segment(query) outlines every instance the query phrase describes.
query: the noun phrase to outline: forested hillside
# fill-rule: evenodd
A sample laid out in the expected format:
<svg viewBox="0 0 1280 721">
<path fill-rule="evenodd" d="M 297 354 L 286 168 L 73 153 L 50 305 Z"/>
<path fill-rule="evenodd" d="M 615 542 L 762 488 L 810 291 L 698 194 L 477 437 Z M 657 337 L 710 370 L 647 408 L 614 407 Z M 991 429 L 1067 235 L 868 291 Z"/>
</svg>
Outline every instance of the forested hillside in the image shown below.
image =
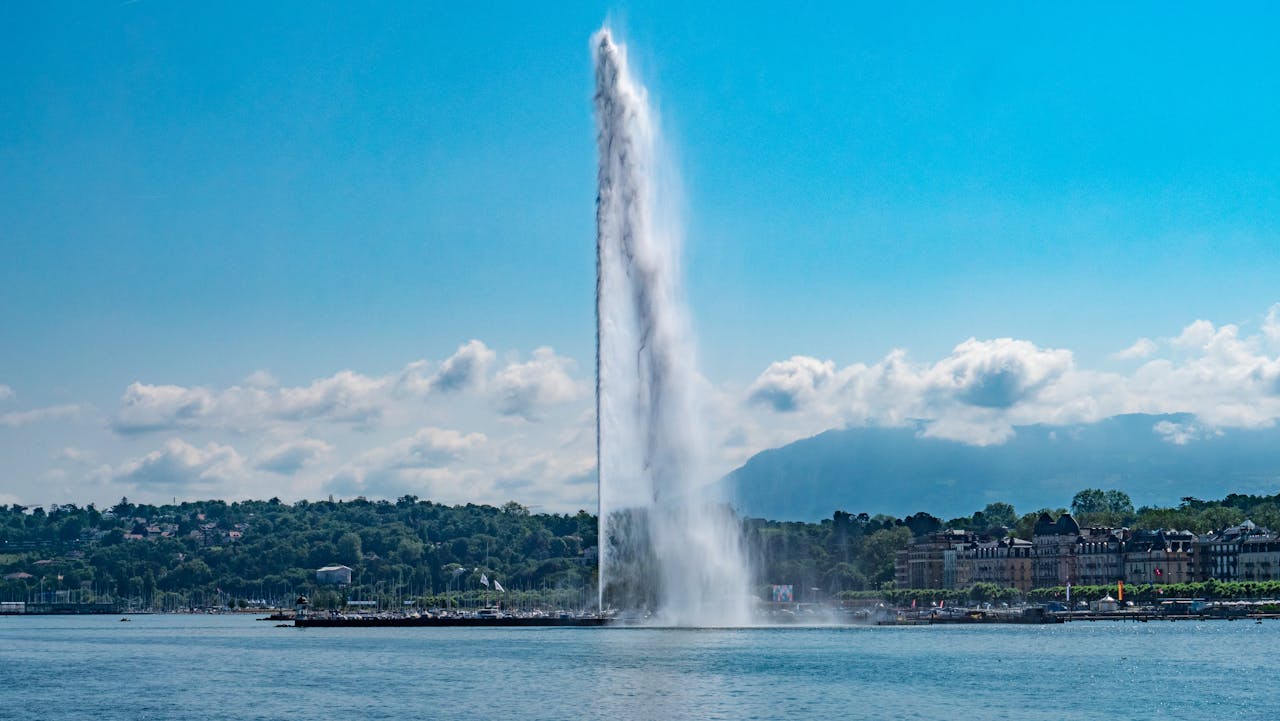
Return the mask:
<svg viewBox="0 0 1280 721">
<path fill-rule="evenodd" d="M 109 509 L 70 505 L 48 507 L 0 506 L 0 600 L 84 602 L 110 600 L 138 607 L 169 609 L 257 602 L 288 604 L 299 593 L 310 595 L 323 607 L 357 599 L 388 607 L 410 602 L 425 605 L 499 600 L 495 585 L 503 586 L 502 601 L 570 607 L 588 607 L 595 597 L 597 522 L 593 513 L 539 514 L 513 502 L 500 507 L 478 505 L 446 506 L 406 496 L 394 501 L 355 500 L 284 503 L 277 499 L 228 503 L 215 500 L 156 506 L 122 501 Z M 744 537 L 752 561 L 756 588 L 773 583 L 793 584 L 805 598 L 822 598 L 849 591 L 886 590 L 892 582 L 894 554 L 917 535 L 948 527 L 992 535 L 1014 534 L 1027 539 L 1041 510 L 1059 514 L 1067 509 L 1038 509 L 1019 515 L 1010 504 L 995 502 L 971 515 L 944 520 L 922 511 L 903 518 L 836 511 L 820 524 L 744 519 Z M 1218 502 L 1187 498 L 1176 508 L 1134 508 L 1125 492 L 1087 488 L 1074 495 L 1070 509 L 1082 524 L 1174 529 L 1203 533 L 1251 519 L 1261 526 L 1280 527 L 1280 496 L 1232 495 Z M 339 563 L 352 568 L 352 585 L 340 588 L 316 584 L 315 569 Z"/>
</svg>

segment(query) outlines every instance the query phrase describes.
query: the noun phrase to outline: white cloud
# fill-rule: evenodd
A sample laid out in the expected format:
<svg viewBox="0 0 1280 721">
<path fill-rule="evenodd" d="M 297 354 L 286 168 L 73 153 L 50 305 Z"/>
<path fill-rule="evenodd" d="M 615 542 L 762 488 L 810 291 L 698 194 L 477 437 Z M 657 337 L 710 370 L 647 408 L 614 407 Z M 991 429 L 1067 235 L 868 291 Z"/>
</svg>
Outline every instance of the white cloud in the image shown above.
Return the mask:
<svg viewBox="0 0 1280 721">
<path fill-rule="evenodd" d="M 1134 342 L 1132 345 L 1125 349 L 1112 354 L 1112 358 L 1119 360 L 1126 360 L 1141 359 L 1149 357 L 1157 351 L 1158 347 L 1155 342 L 1145 337 L 1143 337 Z"/>
<path fill-rule="evenodd" d="M 807 356 L 793 356 L 789 359 L 773 363 L 757 378 L 748 391 L 748 398 L 752 402 L 766 405 L 779 412 L 791 412 L 814 401 L 821 387 L 832 381 L 836 376 L 835 364 L 831 361 L 821 361 Z"/>
<path fill-rule="evenodd" d="M 271 412 L 277 417 L 290 420 L 319 419 L 359 423 L 367 423 L 378 419 L 383 412 L 386 399 L 382 395 L 388 384 L 388 379 L 371 378 L 349 370 L 342 370 L 330 377 L 316 380 L 306 387 L 281 388 L 273 398 Z"/>
<path fill-rule="evenodd" d="M 1077 368 L 1069 350 L 1042 349 L 1023 339 L 968 340 L 935 364 L 913 363 L 903 351 L 894 351 L 874 365 L 855 364 L 839 369 L 830 361 L 799 357 L 769 365 L 744 394 L 750 408 L 766 410 L 767 417 L 736 421 L 735 427 L 747 433 L 746 447 L 758 449 L 840 426 L 924 424 L 923 434 L 982 445 L 1006 441 L 1017 425 L 1089 422 L 1121 413 L 1191 413 L 1203 424 L 1194 428 L 1166 427 L 1156 430 L 1175 444 L 1204 436 L 1204 428 L 1265 426 L 1280 420 L 1280 360 L 1273 354 L 1280 334 L 1280 306 L 1273 307 L 1257 332 L 1251 335 L 1230 324 L 1219 327 L 1203 319 L 1189 324 L 1168 343 L 1169 357 L 1157 357 L 1160 346 L 1145 337 L 1115 357 L 1148 359 L 1128 374 Z"/>
<path fill-rule="evenodd" d="M 119 435 L 209 429 L 248 431 L 279 426 L 278 421 L 309 423 L 314 421 L 369 427 L 383 423 L 389 413 L 409 414 L 428 396 L 485 387 L 495 354 L 477 339 L 464 344 L 432 373 L 429 361 L 413 361 L 397 373 L 374 377 L 347 369 L 299 386 L 281 386 L 275 377 L 261 370 L 250 375 L 243 386 L 232 386 L 219 391 L 197 386 L 155 385 L 137 381 L 128 386 L 110 425 Z M 533 403 L 552 402 L 564 395 L 560 384 L 565 379 L 554 376 L 555 369 L 572 367 L 572 362 L 538 350 L 531 364 L 547 365 L 545 376 L 523 395 L 516 395 Z"/>
<path fill-rule="evenodd" d="M 6 400 L 13 397 L 14 393 L 11 387 L 7 385 L 0 384 L 0 401 Z"/>
<path fill-rule="evenodd" d="M 1161 436 L 1163 441 L 1176 445 L 1186 445 L 1192 441 L 1201 440 L 1223 435 L 1221 430 L 1208 427 L 1198 423 L 1178 423 L 1166 420 L 1162 420 L 1153 426 L 1153 432 Z"/>
<path fill-rule="evenodd" d="M 56 460 L 69 462 L 82 465 L 91 465 L 94 454 L 78 448 L 72 447 L 64 447 L 53 456 Z"/>
<path fill-rule="evenodd" d="M 431 468 L 445 466 L 460 459 L 468 452 L 482 445 L 487 441 L 487 437 L 480 433 L 463 434 L 456 430 L 427 427 L 419 430 L 412 436 L 366 454 L 362 459 L 363 463 L 380 468 Z"/>
<path fill-rule="evenodd" d="M 532 359 L 524 363 L 511 363 L 498 374 L 494 382 L 497 406 L 501 414 L 520 417 L 530 420 L 538 418 L 542 410 L 549 406 L 574 401 L 584 394 L 584 385 L 571 377 L 570 373 L 576 366 L 573 360 L 558 355 L 549 347 L 540 347 L 534 351 Z"/>
<path fill-rule="evenodd" d="M 1004 338 L 980 342 L 972 338 L 954 348 L 952 355 L 936 364 L 927 372 L 925 379 L 931 393 L 939 393 L 945 399 L 983 408 L 1007 408 L 1029 399 L 1045 386 L 1055 381 L 1073 366 L 1071 351 L 1039 348 L 1029 341 Z"/>
<path fill-rule="evenodd" d="M 444 392 L 457 391 L 476 385 L 483 382 L 491 365 L 495 358 L 495 353 L 480 341 L 473 339 L 460 347 L 450 358 L 446 359 L 430 382 L 431 389 Z"/>
<path fill-rule="evenodd" d="M 245 378 L 244 384 L 248 387 L 253 388 L 266 389 L 275 387 L 279 385 L 278 379 L 268 371 L 262 369 L 255 371 Z"/>
<path fill-rule="evenodd" d="M 471 451 L 485 444 L 489 439 L 482 433 L 462 433 L 457 430 L 425 427 L 410 436 L 383 447 L 375 448 L 360 455 L 355 461 L 340 468 L 329 481 L 329 489 L 347 495 L 359 494 L 392 497 L 409 493 L 430 493 L 450 495 L 465 490 L 474 493 L 488 480 L 478 477 L 476 469 L 460 468 L 459 464 Z"/>
<path fill-rule="evenodd" d="M 214 397 L 206 388 L 189 388 L 172 385 L 152 385 L 136 382 L 127 387 L 111 426 L 119 433 L 125 434 L 193 427 L 210 414 L 214 406 Z"/>
<path fill-rule="evenodd" d="M 283 475 L 291 475 L 331 453 L 334 447 L 319 439 L 301 439 L 274 446 L 262 452 L 258 457 L 254 465 L 257 469 L 269 471 Z"/>
<path fill-rule="evenodd" d="M 1197 320 L 1184 328 L 1178 337 L 1172 339 L 1172 344 L 1178 347 L 1196 349 L 1204 347 L 1210 341 L 1217 332 L 1212 323 L 1206 320 Z"/>
<path fill-rule="evenodd" d="M 839 425 L 900 425 L 922 419 L 934 422 L 926 433 L 978 443 L 999 442 L 1012 431 L 1005 417 L 1010 411 L 1035 399 L 1074 367 L 1070 351 L 1039 348 L 1030 342 L 1005 338 L 985 341 L 970 339 L 955 347 L 951 355 L 933 364 L 913 363 L 904 351 L 896 350 L 874 365 L 855 364 L 838 370 L 832 362 L 800 356 L 770 365 L 748 388 L 747 403 L 810 418 L 809 424 L 799 419 L 812 433 Z"/>
<path fill-rule="evenodd" d="M 75 440 L 108 464 L 104 476 L 154 490 L 183 479 L 217 490 L 235 487 L 298 497 L 326 493 L 388 497 L 411 493 L 443 502 L 537 501 L 556 511 L 592 505 L 594 468 L 594 431 L 590 371 L 547 347 L 500 362 L 486 344 L 473 339 L 442 361 L 416 361 L 384 376 L 345 370 L 297 386 L 282 386 L 270 376 L 255 374 L 239 386 L 217 389 L 134 383 L 127 388 L 111 424 L 121 434 L 180 430 L 195 446 L 174 440 L 154 453 L 123 463 L 106 450 Z M 1142 338 L 1113 357 L 1134 362 L 1106 370 L 1080 368 L 1072 352 L 1014 338 L 968 339 L 940 358 L 918 359 L 894 349 L 875 362 L 839 365 L 833 360 L 796 355 L 770 364 L 750 384 L 701 385 L 706 395 L 709 474 L 728 471 L 758 451 L 834 428 L 873 425 L 917 428 L 924 435 L 979 445 L 1004 443 L 1024 424 L 1082 424 L 1122 413 L 1189 414 L 1194 420 L 1153 427 L 1170 444 L 1189 443 L 1225 428 L 1265 426 L 1280 418 L 1280 308 L 1279 304 L 1248 328 L 1199 320 L 1178 331 Z M 251 460 L 242 459 L 228 443 L 249 436 L 259 445 Z M 91 460 L 61 456 L 70 474 Z"/>
<path fill-rule="evenodd" d="M 1270 307 L 1263 323 L 1262 329 L 1262 333 L 1268 344 L 1273 349 L 1280 348 L 1280 302 Z"/>
<path fill-rule="evenodd" d="M 178 439 L 169 441 L 160 449 L 123 464 L 111 474 L 112 480 L 148 490 L 163 490 L 205 488 L 220 489 L 244 477 L 244 460 L 232 447 L 211 442 L 200 448 Z"/>
<path fill-rule="evenodd" d="M 13 428 L 20 427 L 36 423 L 75 419 L 80 413 L 82 408 L 78 405 L 71 404 L 47 407 L 25 411 L 14 411 L 0 415 L 0 426 Z"/>
</svg>

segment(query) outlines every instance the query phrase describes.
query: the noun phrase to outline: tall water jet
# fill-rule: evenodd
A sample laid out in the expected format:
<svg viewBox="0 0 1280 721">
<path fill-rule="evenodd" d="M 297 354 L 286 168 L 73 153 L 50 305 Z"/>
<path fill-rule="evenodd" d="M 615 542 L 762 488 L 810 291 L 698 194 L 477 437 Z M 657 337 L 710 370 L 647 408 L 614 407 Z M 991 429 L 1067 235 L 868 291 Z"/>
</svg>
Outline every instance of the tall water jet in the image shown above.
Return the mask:
<svg viewBox="0 0 1280 721">
<path fill-rule="evenodd" d="M 592 36 L 599 161 L 597 211 L 597 446 L 599 481 L 599 581 L 601 609 L 650 610 L 658 623 L 694 626 L 743 625 L 751 620 L 746 564 L 737 517 L 710 492 L 711 468 L 707 462 L 704 419 L 690 327 L 679 284 L 680 231 L 669 182 L 664 182 L 656 121 L 643 87 L 629 74 L 625 46 L 616 44 L 607 26 Z"/>
</svg>

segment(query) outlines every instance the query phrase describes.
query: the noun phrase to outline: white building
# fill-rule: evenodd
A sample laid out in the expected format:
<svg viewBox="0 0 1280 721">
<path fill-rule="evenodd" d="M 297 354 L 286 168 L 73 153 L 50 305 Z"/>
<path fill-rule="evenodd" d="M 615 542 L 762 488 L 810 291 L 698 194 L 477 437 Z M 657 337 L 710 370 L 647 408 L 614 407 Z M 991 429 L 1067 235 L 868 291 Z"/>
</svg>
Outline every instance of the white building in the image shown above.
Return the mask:
<svg viewBox="0 0 1280 721">
<path fill-rule="evenodd" d="M 344 565 L 329 565 L 316 570 L 316 582 L 320 584 L 341 585 L 350 585 L 352 576 L 352 569 Z"/>
</svg>

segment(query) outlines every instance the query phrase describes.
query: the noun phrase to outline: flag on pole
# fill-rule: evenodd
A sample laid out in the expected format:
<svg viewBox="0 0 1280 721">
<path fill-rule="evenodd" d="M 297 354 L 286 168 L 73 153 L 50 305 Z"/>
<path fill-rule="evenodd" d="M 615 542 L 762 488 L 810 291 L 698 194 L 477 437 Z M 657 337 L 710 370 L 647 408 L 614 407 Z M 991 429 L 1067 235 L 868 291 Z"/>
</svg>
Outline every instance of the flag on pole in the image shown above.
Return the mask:
<svg viewBox="0 0 1280 721">
<path fill-rule="evenodd" d="M 1120 580 L 1117 584 L 1118 592 L 1118 599 L 1116 600 L 1123 601 L 1124 599 L 1124 581 Z"/>
<path fill-rule="evenodd" d="M 1071 599 L 1072 583 L 1069 580 L 1066 585 L 1066 601 L 1069 606 Z"/>
<path fill-rule="evenodd" d="M 495 578 L 493 582 L 493 587 L 495 591 L 501 592 L 505 592 L 505 590 L 499 582 Z"/>
<path fill-rule="evenodd" d="M 488 588 L 490 587 L 490 583 L 487 575 L 482 573 L 480 579 L 481 584 Z"/>
</svg>

